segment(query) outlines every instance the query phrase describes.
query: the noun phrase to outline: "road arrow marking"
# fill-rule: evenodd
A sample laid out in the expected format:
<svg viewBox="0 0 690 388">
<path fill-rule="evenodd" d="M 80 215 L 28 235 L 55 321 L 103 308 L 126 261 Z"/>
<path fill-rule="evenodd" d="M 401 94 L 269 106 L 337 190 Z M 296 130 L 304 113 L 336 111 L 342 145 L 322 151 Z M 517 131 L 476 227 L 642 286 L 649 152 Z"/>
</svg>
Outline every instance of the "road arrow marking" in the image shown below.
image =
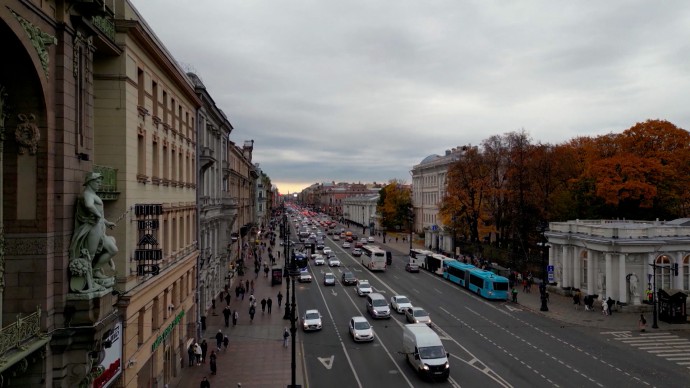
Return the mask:
<svg viewBox="0 0 690 388">
<path fill-rule="evenodd" d="M 332 294 L 333 296 L 337 296 L 337 294 L 335 290 L 332 290 Z"/>
<path fill-rule="evenodd" d="M 512 307 L 509 305 L 505 305 L 506 308 L 512 312 L 518 311 L 522 311 L 522 309 L 514 307 Z"/>
<path fill-rule="evenodd" d="M 331 358 L 327 358 L 317 357 L 317 358 L 324 366 L 327 370 L 330 370 L 332 368 L 334 359 L 334 355 L 333 355 L 329 357 Z"/>
</svg>

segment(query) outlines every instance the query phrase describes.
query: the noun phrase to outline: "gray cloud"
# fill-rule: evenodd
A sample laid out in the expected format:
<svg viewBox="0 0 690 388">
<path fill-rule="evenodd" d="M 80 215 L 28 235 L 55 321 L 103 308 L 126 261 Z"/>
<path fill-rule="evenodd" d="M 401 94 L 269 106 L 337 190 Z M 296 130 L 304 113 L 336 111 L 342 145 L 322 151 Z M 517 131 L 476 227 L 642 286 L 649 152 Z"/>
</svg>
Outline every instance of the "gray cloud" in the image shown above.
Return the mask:
<svg viewBox="0 0 690 388">
<path fill-rule="evenodd" d="M 683 2 L 614 1 L 590 3 L 562 1 L 505 2 L 501 1 L 354 1 L 337 3 L 312 1 L 192 1 L 134 0 L 135 5 L 176 59 L 192 66 L 236 128 L 231 137 L 237 142 L 255 139 L 255 160 L 279 187 L 295 182 L 306 184 L 323 181 L 386 181 L 397 178 L 409 181 L 409 169 L 428 155 L 463 144 L 477 144 L 489 136 L 524 128 L 535 141 L 558 143 L 576 136 L 618 132 L 649 118 L 661 118 L 687 129 L 690 123 L 689 97 L 690 6 Z"/>
</svg>

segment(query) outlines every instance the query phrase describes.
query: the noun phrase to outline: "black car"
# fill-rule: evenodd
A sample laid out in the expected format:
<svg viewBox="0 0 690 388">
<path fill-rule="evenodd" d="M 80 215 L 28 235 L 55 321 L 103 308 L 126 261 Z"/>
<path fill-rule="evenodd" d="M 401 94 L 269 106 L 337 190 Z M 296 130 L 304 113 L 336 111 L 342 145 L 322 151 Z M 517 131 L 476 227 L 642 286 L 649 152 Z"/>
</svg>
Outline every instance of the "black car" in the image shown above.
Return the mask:
<svg viewBox="0 0 690 388">
<path fill-rule="evenodd" d="M 345 285 L 355 285 L 357 281 L 357 279 L 352 272 L 346 271 L 347 272 L 343 272 L 341 282 Z"/>
</svg>

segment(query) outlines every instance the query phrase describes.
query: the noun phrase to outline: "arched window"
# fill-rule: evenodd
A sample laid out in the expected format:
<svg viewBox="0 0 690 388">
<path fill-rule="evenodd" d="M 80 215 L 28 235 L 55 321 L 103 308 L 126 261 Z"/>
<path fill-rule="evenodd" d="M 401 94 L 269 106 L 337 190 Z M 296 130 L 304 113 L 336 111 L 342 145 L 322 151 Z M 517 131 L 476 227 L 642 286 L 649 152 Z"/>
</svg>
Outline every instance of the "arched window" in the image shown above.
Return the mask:
<svg viewBox="0 0 690 388">
<path fill-rule="evenodd" d="M 690 290 L 690 256 L 685 256 L 683 259 L 683 290 L 686 290 L 684 291 Z"/>
<path fill-rule="evenodd" d="M 657 267 L 656 270 L 656 289 L 665 288 L 672 288 L 671 283 L 671 260 L 669 256 L 665 255 L 660 255 L 662 256 L 657 257 L 656 262 Z"/>
</svg>

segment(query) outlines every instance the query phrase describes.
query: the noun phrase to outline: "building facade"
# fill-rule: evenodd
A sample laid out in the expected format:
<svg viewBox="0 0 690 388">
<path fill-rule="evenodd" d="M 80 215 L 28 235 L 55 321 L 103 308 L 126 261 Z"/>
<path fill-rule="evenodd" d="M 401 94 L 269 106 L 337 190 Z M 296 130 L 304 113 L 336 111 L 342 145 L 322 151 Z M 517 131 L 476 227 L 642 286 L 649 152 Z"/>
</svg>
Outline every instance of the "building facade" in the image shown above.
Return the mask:
<svg viewBox="0 0 690 388">
<path fill-rule="evenodd" d="M 464 154 L 464 147 L 457 147 L 450 150 L 446 150 L 443 156 L 433 154 L 428 156 L 412 168 L 411 172 L 412 178 L 412 202 L 414 210 L 414 233 L 424 233 L 425 239 L 425 246 L 431 249 L 446 252 L 454 252 L 455 248 L 451 228 L 442 223 L 439 216 L 439 206 L 446 194 L 448 168 Z"/>
<path fill-rule="evenodd" d="M 379 199 L 379 194 L 370 195 L 361 195 L 348 197 L 342 200 L 343 211 L 347 216 L 344 218 L 363 227 L 362 235 L 373 235 L 376 230 L 380 229 L 379 218 L 377 211 L 377 207 Z"/>
<path fill-rule="evenodd" d="M 178 375 L 188 345 L 196 336 L 198 311 L 195 301 L 198 280 L 197 259 L 199 255 L 197 208 L 197 112 L 201 107 L 201 101 L 189 79 L 133 6 L 127 0 L 115 1 L 116 44 L 123 50 L 119 55 L 99 56 L 94 62 L 94 147 L 93 159 L 95 164 L 116 170 L 119 197 L 105 204 L 105 212 L 118 223 L 112 233 L 118 244 L 119 252 L 114 258 L 117 275 L 118 308 L 122 326 L 122 358 L 123 368 L 120 387 L 164 386 Z"/>
<path fill-rule="evenodd" d="M 646 290 L 665 289 L 683 290 L 687 293 L 690 288 L 690 219 L 680 219 L 672 221 L 583 220 L 550 223 L 549 231 L 545 232 L 550 248 L 549 264 L 554 268 L 552 275 L 556 284 L 562 288 L 576 288 L 589 295 L 598 295 L 600 299 L 611 297 L 613 300 L 628 304 L 639 305 L 646 295 Z"/>
<path fill-rule="evenodd" d="M 95 285 L 86 293 L 85 278 L 70 277 L 68 271 L 71 263 L 69 251 L 75 227 L 75 205 L 85 186 L 85 176 L 94 170 L 93 74 L 92 69 L 95 54 L 116 55 L 121 51 L 115 43 L 111 6 L 77 1 L 33 1 L 1 0 L 0 5 L 0 36 L 4 60 L 0 62 L 0 173 L 3 182 L 0 197 L 0 283 L 1 337 L 6 339 L 0 347 L 0 380 L 6 386 L 41 386 L 72 387 L 93 382 L 112 383 L 121 375 L 121 354 L 116 352 L 121 325 L 110 286 Z M 108 272 L 106 285 L 114 281 Z"/>
</svg>

